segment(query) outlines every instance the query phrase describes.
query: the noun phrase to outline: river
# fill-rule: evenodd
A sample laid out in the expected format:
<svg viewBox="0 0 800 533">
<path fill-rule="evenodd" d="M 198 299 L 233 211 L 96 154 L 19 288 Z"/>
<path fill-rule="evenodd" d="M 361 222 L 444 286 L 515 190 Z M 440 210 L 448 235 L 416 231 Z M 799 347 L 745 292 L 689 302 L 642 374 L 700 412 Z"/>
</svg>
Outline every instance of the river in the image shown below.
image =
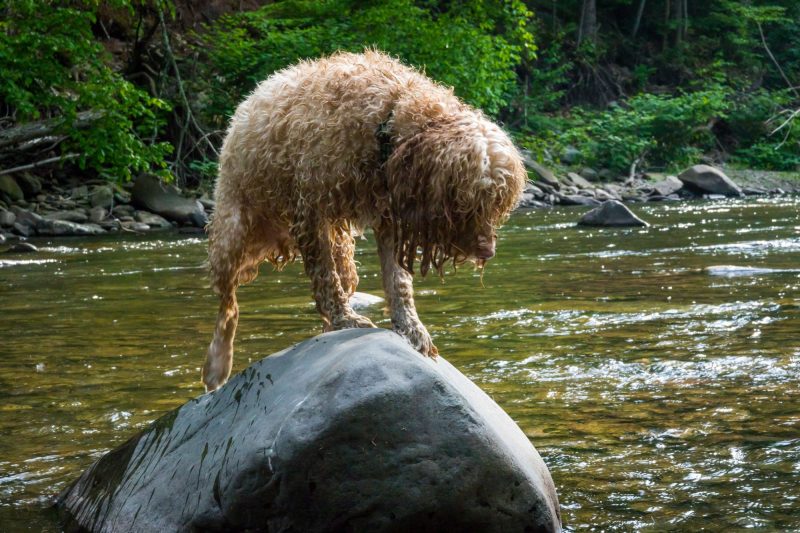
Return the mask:
<svg viewBox="0 0 800 533">
<path fill-rule="evenodd" d="M 800 198 L 781 198 L 636 205 L 632 208 L 652 226 L 633 229 L 579 229 L 573 225 L 584 208 L 517 212 L 499 234 L 498 257 L 488 264 L 483 280 L 471 268 L 417 282 L 417 306 L 443 355 L 493 397 L 530 437 L 552 472 L 560 498 L 565 528 L 570 531 L 800 529 Z M 216 299 L 205 285 L 205 240 L 164 234 L 38 241 L 39 254 L 0 254 L 0 514 L 1 531 L 58 531 L 55 515 L 46 509 L 53 496 L 101 455 L 167 411 L 203 392 L 198 376 L 216 313 Z M 234 370 L 322 331 L 300 264 L 275 274 L 267 264 L 255 282 L 239 290 L 241 313 Z M 381 295 L 375 246 L 370 236 L 358 243 L 362 291 Z M 378 307 L 363 311 L 385 328 L 390 324 Z"/>
</svg>

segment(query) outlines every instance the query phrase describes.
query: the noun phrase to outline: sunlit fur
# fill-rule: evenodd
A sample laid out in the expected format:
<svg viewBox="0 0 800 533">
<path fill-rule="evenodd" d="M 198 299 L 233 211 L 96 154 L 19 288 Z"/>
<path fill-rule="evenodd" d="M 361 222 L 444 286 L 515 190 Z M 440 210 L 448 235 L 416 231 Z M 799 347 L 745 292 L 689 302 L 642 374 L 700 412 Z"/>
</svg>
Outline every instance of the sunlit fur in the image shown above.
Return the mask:
<svg viewBox="0 0 800 533">
<path fill-rule="evenodd" d="M 440 273 L 450 259 L 457 264 L 474 257 L 476 239 L 490 236 L 516 205 L 526 176 L 519 154 L 506 134 L 477 110 L 459 101 L 450 89 L 434 83 L 424 75 L 377 51 L 362 54 L 340 53 L 324 59 L 303 62 L 271 75 L 235 110 L 223 145 L 215 194 L 216 208 L 210 227 L 209 256 L 212 285 L 221 298 L 220 311 L 202 378 L 210 391 L 222 385 L 230 373 L 238 310 L 235 294 L 236 286 L 253 280 L 263 259 L 280 268 L 300 255 L 312 283 L 314 298 L 327 330 L 348 327 L 373 327 L 372 321 L 355 313 L 346 302 L 357 286 L 353 237 L 369 226 L 376 231 L 387 302 L 394 328 L 424 355 L 435 356 L 437 351 L 414 309 L 411 275 L 418 260 L 423 276 L 432 267 Z M 387 131 L 391 144 L 386 162 L 382 158 L 380 130 Z"/>
</svg>

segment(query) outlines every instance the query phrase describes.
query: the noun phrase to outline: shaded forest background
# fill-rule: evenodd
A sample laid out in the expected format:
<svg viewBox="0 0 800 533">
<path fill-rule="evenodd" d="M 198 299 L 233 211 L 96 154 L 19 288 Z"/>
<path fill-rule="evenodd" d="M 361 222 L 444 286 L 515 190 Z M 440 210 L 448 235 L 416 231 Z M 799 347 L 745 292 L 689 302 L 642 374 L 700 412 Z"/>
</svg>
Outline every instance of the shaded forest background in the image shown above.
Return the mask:
<svg viewBox="0 0 800 533">
<path fill-rule="evenodd" d="M 795 0 L 705 0 L 563 0 L 520 1 L 351 0 L 258 2 L 254 0 L 214 0 L 207 2 L 152 0 L 66 1 L 5 0 L 0 9 L 0 175 L 26 170 L 49 176 L 75 175 L 121 181 L 147 170 L 177 179 L 184 186 L 207 186 L 216 174 L 216 159 L 226 123 L 236 104 L 264 77 L 302 58 L 314 58 L 340 49 L 358 51 L 372 45 L 418 67 L 500 121 L 533 156 L 548 165 L 592 166 L 612 177 L 640 170 L 669 170 L 702 161 L 759 169 L 800 171 L 800 29 L 800 3 Z"/>
</svg>

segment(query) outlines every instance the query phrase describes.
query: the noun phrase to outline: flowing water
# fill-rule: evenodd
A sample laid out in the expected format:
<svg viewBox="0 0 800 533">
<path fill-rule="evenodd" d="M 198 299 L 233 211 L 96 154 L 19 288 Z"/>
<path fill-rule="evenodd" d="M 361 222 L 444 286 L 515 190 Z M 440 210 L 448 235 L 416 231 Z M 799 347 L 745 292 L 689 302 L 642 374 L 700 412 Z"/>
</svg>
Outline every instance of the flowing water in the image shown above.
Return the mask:
<svg viewBox="0 0 800 533">
<path fill-rule="evenodd" d="M 470 269 L 417 283 L 417 305 L 442 354 L 488 392 L 519 424 L 539 450 L 555 479 L 568 531 L 800 529 L 800 199 L 783 199 L 641 205 L 634 210 L 653 224 L 646 229 L 579 229 L 573 226 L 582 209 L 558 209 L 515 214 L 500 234 L 499 256 L 489 264 L 483 281 Z M 37 242 L 43 249 L 38 255 L 0 255 L 0 525 L 2 531 L 59 530 L 52 512 L 46 509 L 51 497 L 107 450 L 119 444 L 160 415 L 202 392 L 198 375 L 216 312 L 216 299 L 206 287 L 203 239 L 158 235 Z M 275 274 L 265 265 L 258 280 L 240 290 L 241 316 L 235 369 L 322 331 L 299 264 Z M 379 271 L 371 238 L 359 243 L 361 291 L 380 294 Z M 378 306 L 364 311 L 384 327 L 389 327 Z"/>
</svg>

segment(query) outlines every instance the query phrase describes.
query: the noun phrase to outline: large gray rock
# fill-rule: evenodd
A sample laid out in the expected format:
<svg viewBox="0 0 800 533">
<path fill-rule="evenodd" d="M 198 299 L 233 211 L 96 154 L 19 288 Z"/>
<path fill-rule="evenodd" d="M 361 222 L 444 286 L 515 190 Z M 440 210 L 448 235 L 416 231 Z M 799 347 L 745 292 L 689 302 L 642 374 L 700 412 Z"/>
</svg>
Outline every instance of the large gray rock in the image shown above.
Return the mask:
<svg viewBox="0 0 800 533">
<path fill-rule="evenodd" d="M 584 214 L 578 222 L 579 225 L 594 226 L 647 226 L 648 224 L 633 213 L 626 206 L 620 202 L 615 200 L 611 200 L 605 202 L 598 207 Z"/>
<path fill-rule="evenodd" d="M 743 196 L 741 188 L 719 169 L 706 165 L 696 165 L 680 173 L 678 177 L 683 183 L 694 189 L 704 193 L 715 194 L 721 194 L 727 196 Z"/>
<path fill-rule="evenodd" d="M 147 174 L 142 174 L 136 180 L 133 188 L 131 201 L 137 207 L 157 214 L 169 220 L 184 224 L 202 227 L 207 223 L 207 216 L 202 205 L 199 201 L 181 196 L 175 187 L 164 184 L 155 176 Z"/>
<path fill-rule="evenodd" d="M 59 496 L 58 505 L 70 528 L 92 531 L 263 531 L 270 532 L 397 531 L 559 531 L 560 515 L 556 493 L 548 470 L 526 436 L 492 400 L 446 361 L 422 358 L 400 336 L 382 329 L 351 329 L 321 335 L 255 363 L 216 392 L 198 397 L 158 420 L 151 427 L 100 459 Z"/>
</svg>

